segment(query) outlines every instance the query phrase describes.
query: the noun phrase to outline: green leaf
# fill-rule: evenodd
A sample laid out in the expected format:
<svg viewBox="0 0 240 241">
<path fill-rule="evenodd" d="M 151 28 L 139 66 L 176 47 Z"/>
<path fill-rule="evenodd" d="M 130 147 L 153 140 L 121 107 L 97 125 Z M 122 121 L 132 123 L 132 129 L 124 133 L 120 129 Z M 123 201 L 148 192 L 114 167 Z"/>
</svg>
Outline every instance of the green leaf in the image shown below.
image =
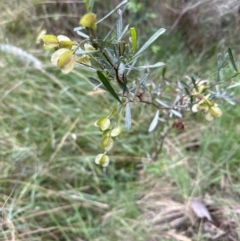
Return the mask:
<svg viewBox="0 0 240 241">
<path fill-rule="evenodd" d="M 191 96 L 190 89 L 189 85 L 184 82 L 185 81 L 180 81 L 180 82 L 187 94 L 187 95 Z"/>
<path fill-rule="evenodd" d="M 89 82 L 92 84 L 96 87 L 104 90 L 107 90 L 103 85 L 101 82 L 94 78 L 90 77 L 88 77 Z"/>
<path fill-rule="evenodd" d="M 156 39 L 166 31 L 166 29 L 162 28 L 160 28 L 156 33 L 152 35 L 148 41 L 141 47 L 135 55 L 134 58 L 138 57 L 141 53 L 147 49 Z"/>
<path fill-rule="evenodd" d="M 231 48 L 228 48 L 228 53 L 230 61 L 235 71 L 238 72 L 237 66 L 236 66 L 232 52 Z"/>
<path fill-rule="evenodd" d="M 131 36 L 132 44 L 133 53 L 135 53 L 137 49 L 137 34 L 136 29 L 132 27 L 131 29 L 130 27 L 130 32 Z"/>
<path fill-rule="evenodd" d="M 113 88 L 110 83 L 106 76 L 101 72 L 99 71 L 97 71 L 97 74 L 99 78 L 102 83 L 106 88 L 112 95 L 113 97 L 121 103 L 121 101 Z"/>
<path fill-rule="evenodd" d="M 191 77 L 191 80 L 193 85 L 196 91 L 197 90 L 198 92 L 198 87 L 196 83 L 196 79 L 195 81 L 194 77 Z"/>
<path fill-rule="evenodd" d="M 219 82 L 220 80 L 220 70 L 226 66 L 228 62 L 228 58 L 229 56 L 228 52 L 226 55 L 225 53 L 224 59 L 221 53 L 220 52 L 217 56 L 217 74 L 216 81 Z"/>
<path fill-rule="evenodd" d="M 166 66 L 165 66 L 162 71 L 162 79 L 166 78 L 165 77 L 166 71 L 167 70 Z"/>
</svg>

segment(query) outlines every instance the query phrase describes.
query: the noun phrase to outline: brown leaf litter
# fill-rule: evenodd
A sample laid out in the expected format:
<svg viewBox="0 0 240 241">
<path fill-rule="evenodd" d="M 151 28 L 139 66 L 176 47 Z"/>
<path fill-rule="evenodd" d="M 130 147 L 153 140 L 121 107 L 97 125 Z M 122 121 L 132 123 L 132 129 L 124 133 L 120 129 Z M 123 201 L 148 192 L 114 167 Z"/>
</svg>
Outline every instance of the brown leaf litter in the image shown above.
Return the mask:
<svg viewBox="0 0 240 241">
<path fill-rule="evenodd" d="M 192 198 L 185 200 L 181 198 L 175 198 L 174 196 L 178 191 L 168 183 L 164 183 L 163 180 L 155 180 L 155 184 L 151 189 L 146 191 L 139 200 L 135 202 L 142 214 L 135 220 L 124 220 L 129 224 L 128 228 L 124 227 L 120 227 L 116 232 L 117 240 L 123 239 L 127 241 L 136 240 L 140 237 L 144 241 L 174 240 L 179 241 L 188 241 L 201 240 L 210 241 L 214 240 L 219 241 L 236 241 L 240 240 L 240 224 L 240 204 L 231 198 L 210 196 L 206 194 L 204 197 Z M 114 212 L 103 219 L 103 227 L 109 222 L 105 219 L 114 219 L 114 215 L 124 212 L 124 209 Z"/>
<path fill-rule="evenodd" d="M 136 202 L 144 212 L 140 220 L 148 226 L 150 233 L 157 232 L 160 237 L 170 237 L 175 239 L 173 240 L 202 240 L 198 237 L 203 237 L 207 240 L 235 241 L 239 240 L 238 231 L 240 231 L 239 222 L 240 224 L 240 205 L 230 198 L 227 200 L 224 198 L 215 198 L 207 195 L 201 198 L 192 198 L 188 200 L 180 202 L 172 199 L 161 198 L 160 195 L 154 197 L 148 192 L 144 197 Z M 155 193 L 159 187 L 156 185 L 153 189 Z M 161 187 L 159 191 L 161 193 Z"/>
</svg>

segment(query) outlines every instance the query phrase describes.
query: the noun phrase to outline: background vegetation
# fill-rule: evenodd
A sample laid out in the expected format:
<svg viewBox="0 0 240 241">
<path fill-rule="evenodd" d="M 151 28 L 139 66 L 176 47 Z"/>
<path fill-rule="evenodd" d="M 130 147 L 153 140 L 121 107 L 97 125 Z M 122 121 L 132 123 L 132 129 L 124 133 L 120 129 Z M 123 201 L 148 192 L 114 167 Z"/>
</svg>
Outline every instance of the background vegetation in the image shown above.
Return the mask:
<svg viewBox="0 0 240 241">
<path fill-rule="evenodd" d="M 59 1 L 29 0 L 25 1 L 3 0 L 0 4 L 1 9 L 0 22 L 0 114 L 0 193 L 0 222 L 1 226 L 0 240 L 22 240 L 26 241 L 49 240 L 89 241 L 136 240 L 152 241 L 159 240 L 239 240 L 240 234 L 239 218 L 240 176 L 239 159 L 240 132 L 239 87 L 232 90 L 233 98 L 236 104 L 220 103 L 224 113 L 221 118 L 207 124 L 203 116 L 196 116 L 190 113 L 184 116 L 185 127 L 184 131 L 173 130 L 165 140 L 163 151 L 155 162 L 150 158 L 156 149 L 159 133 L 151 134 L 147 132 L 153 113 L 144 106 L 135 106 L 133 112 L 133 128 L 129 131 L 124 131 L 123 136 L 111 152 L 111 163 L 107 169 L 103 170 L 94 164 L 94 158 L 99 152 L 98 144 L 100 136 L 93 123 L 104 113 L 108 114 L 113 106 L 111 97 L 101 92 L 94 92 L 86 77 L 86 73 L 81 69 L 75 69 L 70 75 L 64 75 L 50 64 L 49 53 L 43 51 L 42 45 L 36 37 L 45 29 L 47 33 L 64 34 L 76 39 L 79 37 L 71 31 L 78 23 L 79 19 L 84 12 L 84 4 L 80 1 Z M 155 30 L 161 26 L 168 30 L 149 50 L 146 60 L 160 60 L 167 64 L 167 79 L 183 80 L 186 75 L 195 75 L 203 79 L 215 80 L 217 54 L 226 52 L 227 47 L 231 47 L 239 67 L 239 4 L 237 0 L 231 1 L 160 1 L 139 1 L 131 0 L 126 15 L 132 25 L 137 28 L 143 42 Z M 199 196 L 207 207 L 215 222 L 200 222 L 193 214 L 189 207 L 190 200 Z M 95 10 L 100 17 L 110 10 L 109 1 L 98 1 Z M 37 58 L 42 67 L 35 69 L 33 61 L 26 57 L 27 53 Z M 228 78 L 229 66 L 221 74 L 221 78 Z M 155 71 L 152 76 L 154 80 L 158 79 L 162 72 Z M 5 43 L 20 49 L 6 48 Z M 120 1 L 111 1 L 113 7 Z M 106 22 L 106 27 L 112 27 Z"/>
</svg>

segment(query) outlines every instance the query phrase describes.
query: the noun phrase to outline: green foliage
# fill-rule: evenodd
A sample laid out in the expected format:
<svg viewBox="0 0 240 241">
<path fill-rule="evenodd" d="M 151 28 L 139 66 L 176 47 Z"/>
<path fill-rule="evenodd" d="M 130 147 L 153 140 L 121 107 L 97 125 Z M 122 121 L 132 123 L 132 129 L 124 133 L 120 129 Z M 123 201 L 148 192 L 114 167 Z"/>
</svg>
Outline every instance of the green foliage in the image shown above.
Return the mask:
<svg viewBox="0 0 240 241">
<path fill-rule="evenodd" d="M 131 118 L 130 103 L 144 103 L 157 109 L 156 113 L 149 127 L 149 132 L 156 128 L 159 121 L 160 114 L 167 127 L 170 118 L 181 118 L 183 112 L 191 108 L 193 112 L 204 112 L 206 120 L 211 121 L 221 116 L 223 112 L 213 100 L 214 96 L 220 95 L 211 90 L 216 84 L 212 86 L 209 82 L 200 79 L 196 80 L 192 75 L 189 79 L 192 82 L 188 83 L 180 80 L 176 86 L 173 82 L 166 81 L 165 76 L 166 67 L 162 73 L 162 81 L 160 83 L 154 83 L 148 80 L 150 69 L 164 66 L 164 62 L 158 62 L 154 64 L 147 64 L 137 67 L 137 63 L 143 63 L 141 59 L 144 53 L 166 30 L 163 28 L 158 29 L 142 46 L 138 48 L 138 40 L 136 28 L 131 27 L 128 36 L 129 42 L 124 38 L 128 31 L 129 25 L 123 26 L 123 15 L 126 8 L 127 1 L 123 1 L 119 4 L 103 18 L 97 21 L 96 15 L 88 10 L 93 8 L 85 1 L 86 7 L 88 12 L 79 21 L 81 26 L 74 30 L 81 36 L 85 38 L 82 42 L 78 43 L 72 41 L 67 37 L 60 35 L 56 37 L 53 35 L 47 35 L 42 38 L 45 48 L 51 48 L 56 51 L 52 56 L 52 63 L 62 69 L 63 73 L 68 73 L 75 67 L 75 63 L 80 64 L 84 67 L 95 71 L 101 84 L 97 81 L 91 81 L 98 88 L 102 88 L 108 91 L 118 102 L 118 110 L 119 114 L 124 113 L 121 109 L 126 108 L 125 115 L 125 125 L 129 130 L 132 122 Z M 97 36 L 97 26 L 115 12 L 119 15 L 115 25 L 103 39 Z M 100 147 L 106 151 L 111 149 L 113 142 L 112 138 L 105 136 L 100 143 Z M 226 66 L 227 59 L 222 60 L 222 58 L 219 54 L 218 61 L 217 84 L 220 84 L 219 79 L 220 70 Z M 233 67 L 236 73 L 230 77 L 230 79 L 239 74 L 230 48 L 229 47 L 228 52 L 229 60 Z M 168 96 L 169 92 L 175 92 L 176 94 Z M 95 80 L 91 76 L 89 80 Z M 66 45 L 71 48 L 66 48 Z M 71 43 L 70 45 L 65 43 Z"/>
</svg>

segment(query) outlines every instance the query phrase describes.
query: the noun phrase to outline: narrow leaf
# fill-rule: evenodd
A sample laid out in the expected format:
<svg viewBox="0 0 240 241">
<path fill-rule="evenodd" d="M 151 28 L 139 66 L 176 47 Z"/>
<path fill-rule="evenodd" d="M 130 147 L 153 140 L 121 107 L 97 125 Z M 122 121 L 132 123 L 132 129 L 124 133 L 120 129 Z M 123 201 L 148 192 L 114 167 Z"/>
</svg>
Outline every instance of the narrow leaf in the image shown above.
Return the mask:
<svg viewBox="0 0 240 241">
<path fill-rule="evenodd" d="M 155 99 L 156 101 L 157 102 L 164 107 L 169 108 L 171 107 L 166 103 L 163 101 L 159 99 Z"/>
<path fill-rule="evenodd" d="M 110 59 L 110 60 L 115 66 L 117 64 L 119 60 L 116 58 L 116 55 L 112 55 L 112 54 L 108 48 L 104 48 L 104 50 L 107 54 Z"/>
<path fill-rule="evenodd" d="M 103 40 L 103 43 L 106 42 L 115 29 L 117 24 L 117 21 L 114 25 L 113 23 L 111 30 L 108 32 Z M 127 4 L 125 3 L 129 2 L 127 0 L 119 4 L 112 12 L 117 11 L 115 10 L 119 9 L 119 5 L 120 5 L 120 7 L 125 4 L 125 6 L 121 9 L 122 13 L 123 15 L 123 13 L 127 8 Z M 108 15 L 104 17 L 104 19 L 99 20 L 98 23 L 100 22 L 110 15 L 110 12 Z M 124 30 L 125 32 L 125 29 Z"/>
<path fill-rule="evenodd" d="M 219 82 L 220 80 L 220 71 L 223 63 L 222 54 L 218 54 L 217 57 L 217 76 L 216 81 Z"/>
<path fill-rule="evenodd" d="M 138 57 L 141 53 L 149 47 L 156 39 L 166 31 L 166 29 L 162 28 L 160 28 L 157 32 L 153 34 L 150 38 L 138 51 L 135 55 L 134 58 Z"/>
<path fill-rule="evenodd" d="M 155 68 L 163 66 L 165 66 L 165 63 L 161 62 L 158 62 L 152 65 L 147 65 L 135 67 L 131 67 L 132 70 L 137 70 L 142 71 L 140 70 L 151 68 Z"/>
<path fill-rule="evenodd" d="M 220 70 L 221 69 L 223 65 L 223 61 L 222 54 L 221 53 L 217 55 L 217 60 L 218 70 Z"/>
<path fill-rule="evenodd" d="M 188 86 L 189 85 L 184 82 L 185 81 L 180 81 L 180 83 L 183 87 L 187 94 L 188 95 L 190 96 L 191 94 L 189 90 L 190 90 L 190 87 Z"/>
<path fill-rule="evenodd" d="M 220 70 L 226 66 L 228 61 L 227 61 L 229 56 L 228 52 L 226 55 L 225 53 L 224 59 L 221 53 L 219 53 L 217 57 L 217 74 L 216 81 L 219 82 L 220 80 Z"/>
<path fill-rule="evenodd" d="M 143 85 L 147 79 L 149 75 L 149 73 L 145 73 L 141 78 L 139 82 L 141 86 L 142 85 Z"/>
<path fill-rule="evenodd" d="M 191 77 L 191 79 L 192 83 L 194 87 L 198 92 L 198 87 L 196 83 L 196 79 L 195 81 L 194 77 Z"/>
<path fill-rule="evenodd" d="M 149 127 L 148 131 L 151 132 L 155 129 L 158 123 L 159 117 L 159 111 L 158 109 Z"/>
<path fill-rule="evenodd" d="M 180 81 L 180 84 L 185 88 L 190 89 L 189 85 L 185 82 L 184 81 Z"/>
<path fill-rule="evenodd" d="M 112 95 L 113 97 L 121 103 L 121 101 L 113 88 L 110 83 L 106 76 L 101 72 L 99 71 L 97 71 L 97 74 L 99 78 L 102 83 L 106 88 Z"/>
<path fill-rule="evenodd" d="M 132 43 L 132 47 L 133 53 L 135 53 L 137 49 L 137 34 L 136 29 L 132 27 L 131 29 L 130 27 L 130 31 Z"/>
<path fill-rule="evenodd" d="M 180 118 L 182 118 L 182 114 L 180 112 L 173 109 L 171 109 L 171 113 Z"/>
<path fill-rule="evenodd" d="M 119 40 L 120 35 L 121 37 L 122 31 L 122 13 L 121 9 L 118 9 L 117 12 L 119 17 L 118 18 L 116 26 L 117 33 L 117 37 Z"/>
<path fill-rule="evenodd" d="M 129 102 L 126 104 L 125 113 L 125 125 L 128 130 L 131 128 L 131 122 L 132 124 L 131 115 L 130 103 Z"/>
<path fill-rule="evenodd" d="M 115 29 L 117 24 L 117 21 L 116 23 L 112 25 L 112 27 L 108 33 L 106 35 L 102 42 L 105 43 L 108 39 Z"/>
<path fill-rule="evenodd" d="M 235 88 L 236 87 L 240 86 L 240 82 L 238 83 L 236 83 L 227 87 L 227 89 Z"/>
<path fill-rule="evenodd" d="M 90 37 L 88 35 L 80 31 L 84 29 L 83 27 L 79 26 L 80 27 L 75 27 L 74 30 L 78 35 L 84 38 L 88 39 Z"/>
<path fill-rule="evenodd" d="M 99 50 L 84 50 L 78 49 L 80 50 L 76 50 L 75 53 L 76 54 L 78 55 L 91 54 L 99 52 Z"/>
<path fill-rule="evenodd" d="M 123 1 L 118 5 L 111 11 L 105 16 L 96 23 L 98 24 L 99 23 L 108 17 L 122 6 L 128 3 L 128 0 L 125 0 Z"/>
<path fill-rule="evenodd" d="M 121 34 L 118 38 L 118 41 L 120 41 L 126 33 L 128 31 L 129 25 L 127 25 L 124 29 Z"/>
<path fill-rule="evenodd" d="M 126 75 L 129 75 L 132 70 L 132 69 L 136 63 L 138 59 L 139 58 L 135 58 L 132 62 L 130 66 Z"/>
<path fill-rule="evenodd" d="M 228 53 L 230 61 L 235 71 L 238 72 L 237 66 L 236 66 L 232 52 L 231 48 L 228 48 Z"/>
<path fill-rule="evenodd" d="M 90 77 L 88 77 L 89 82 L 91 83 L 98 88 L 100 88 L 104 90 L 107 90 L 103 85 L 101 82 L 94 78 Z"/>
<path fill-rule="evenodd" d="M 166 71 L 167 70 L 165 66 L 162 71 L 162 79 L 166 78 L 165 77 Z"/>
</svg>

